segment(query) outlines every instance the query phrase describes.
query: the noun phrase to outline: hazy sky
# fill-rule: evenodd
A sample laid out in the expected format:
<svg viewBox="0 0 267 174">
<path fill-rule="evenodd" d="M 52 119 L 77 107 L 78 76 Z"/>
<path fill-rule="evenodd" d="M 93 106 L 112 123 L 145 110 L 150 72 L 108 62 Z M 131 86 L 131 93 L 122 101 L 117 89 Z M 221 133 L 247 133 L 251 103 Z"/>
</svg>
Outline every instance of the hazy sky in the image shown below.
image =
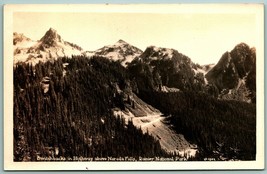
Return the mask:
<svg viewBox="0 0 267 174">
<path fill-rule="evenodd" d="M 121 39 L 143 50 L 148 46 L 153 45 L 161 47 L 173 48 L 190 57 L 193 62 L 201 64 L 216 63 L 225 51 L 231 51 L 235 45 L 241 42 L 245 42 L 251 46 L 256 46 L 257 32 L 255 15 L 251 14 L 197 14 L 193 13 L 189 14 L 171 14 L 117 13 L 72 13 L 20 12 L 15 12 L 13 18 L 13 28 L 14 32 L 24 33 L 28 37 L 34 40 L 40 39 L 50 27 L 54 28 L 62 37 L 66 41 L 72 42 L 80 46 L 85 50 L 93 51 L 106 45 L 110 45 Z"/>
</svg>

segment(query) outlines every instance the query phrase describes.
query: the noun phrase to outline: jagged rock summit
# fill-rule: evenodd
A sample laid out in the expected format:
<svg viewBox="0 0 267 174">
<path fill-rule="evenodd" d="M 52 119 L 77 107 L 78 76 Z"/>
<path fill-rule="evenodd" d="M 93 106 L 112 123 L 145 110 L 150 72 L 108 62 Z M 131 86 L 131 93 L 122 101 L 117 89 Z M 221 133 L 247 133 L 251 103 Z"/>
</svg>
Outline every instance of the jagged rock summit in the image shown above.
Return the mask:
<svg viewBox="0 0 267 174">
<path fill-rule="evenodd" d="M 50 28 L 41 39 L 40 41 L 43 42 L 41 43 L 50 47 L 51 46 L 55 46 L 56 43 L 61 42 L 59 43 L 64 43 L 64 42 L 61 38 L 61 37 L 57 32 L 55 29 L 51 28 Z"/>
<path fill-rule="evenodd" d="M 225 52 L 222 56 L 218 63 L 205 75 L 209 83 L 215 85 L 221 93 L 219 97 L 226 99 L 235 99 L 240 96 L 241 93 L 244 94 L 242 98 L 238 99 L 238 100 L 250 102 L 256 102 L 256 50 L 254 47 L 250 48 L 246 43 L 240 43 L 234 47 L 234 49 L 230 52 Z"/>
<path fill-rule="evenodd" d="M 56 59 L 59 57 L 70 57 L 73 55 L 81 55 L 83 54 L 83 50 L 80 46 L 63 40 L 56 30 L 52 28 L 50 28 L 39 41 L 34 41 L 28 38 L 22 34 L 15 33 L 13 34 L 14 56 L 14 63 L 23 62 L 34 64 L 38 63 L 40 61 L 44 62 L 45 61 Z"/>
</svg>

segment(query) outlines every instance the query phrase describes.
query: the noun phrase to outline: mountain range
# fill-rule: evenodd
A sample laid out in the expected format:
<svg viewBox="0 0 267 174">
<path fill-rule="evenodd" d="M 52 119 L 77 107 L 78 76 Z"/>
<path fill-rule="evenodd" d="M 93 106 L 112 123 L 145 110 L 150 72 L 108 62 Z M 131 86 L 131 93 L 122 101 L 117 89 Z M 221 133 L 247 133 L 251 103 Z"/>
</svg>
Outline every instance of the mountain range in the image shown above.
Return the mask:
<svg viewBox="0 0 267 174">
<path fill-rule="evenodd" d="M 59 57 L 70 57 L 73 55 L 82 55 L 90 57 L 97 56 L 104 57 L 114 61 L 118 61 L 126 68 L 129 64 L 129 69 L 136 68 L 142 64 L 150 67 L 146 71 L 154 78 L 149 87 L 160 90 L 171 91 L 205 87 L 208 90 L 213 91 L 212 93 L 222 99 L 230 99 L 251 102 L 255 102 L 256 98 L 256 86 L 255 82 L 256 64 L 256 48 L 250 48 L 247 44 L 243 43 L 238 44 L 232 51 L 224 53 L 216 65 L 205 65 L 201 66 L 192 62 L 190 58 L 186 56 L 174 49 L 150 46 L 144 51 L 122 40 L 117 41 L 115 44 L 105 46 L 94 51 L 84 51 L 80 46 L 63 40 L 55 29 L 50 28 L 39 41 L 34 41 L 22 34 L 13 33 L 14 57 L 14 63 L 21 62 L 35 63 L 42 61 L 57 59 Z M 137 73 L 141 72 L 139 69 Z"/>
<path fill-rule="evenodd" d="M 249 159 L 255 159 L 255 114 L 256 92 L 256 48 L 251 48 L 245 43 L 237 44 L 233 49 L 224 53 L 217 64 L 201 65 L 195 63 L 187 56 L 175 49 L 152 46 L 148 46 L 144 51 L 122 40 L 111 45 L 107 45 L 94 51 L 87 51 L 75 44 L 64 40 L 54 29 L 50 28 L 39 40 L 35 41 L 21 34 L 13 33 L 14 57 L 14 136 L 16 142 L 14 148 L 15 159 L 19 161 L 31 161 L 43 153 L 50 157 L 52 152 L 69 157 L 74 154 L 84 156 L 100 156 L 106 154 L 117 156 L 154 156 L 160 155 L 169 157 L 175 155 L 188 159 L 193 158 L 214 157 L 218 160 Z M 31 142 L 30 135 L 36 138 Z M 29 146 L 34 150 L 27 150 Z"/>
</svg>

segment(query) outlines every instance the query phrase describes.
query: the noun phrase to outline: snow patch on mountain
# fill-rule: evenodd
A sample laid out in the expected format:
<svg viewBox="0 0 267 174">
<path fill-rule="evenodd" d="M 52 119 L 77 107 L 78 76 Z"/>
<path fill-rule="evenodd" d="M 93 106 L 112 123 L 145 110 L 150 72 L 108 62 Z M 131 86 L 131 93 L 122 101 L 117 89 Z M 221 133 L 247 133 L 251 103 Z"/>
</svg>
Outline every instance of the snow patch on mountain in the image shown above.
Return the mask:
<svg viewBox="0 0 267 174">
<path fill-rule="evenodd" d="M 83 52 L 83 55 L 87 57 L 90 57 L 95 56 L 95 52 L 93 51 L 87 51 Z"/>
<path fill-rule="evenodd" d="M 205 76 L 208 72 L 210 69 L 208 69 L 208 70 L 201 67 L 202 68 L 198 67 L 195 67 L 197 68 L 192 68 L 192 69 L 194 72 L 195 76 L 199 75 L 197 74 L 202 74 L 204 79 L 205 85 L 209 84 L 208 83 L 208 81 Z"/>
<path fill-rule="evenodd" d="M 86 55 L 89 56 L 98 56 L 105 57 L 111 60 L 116 61 L 120 61 L 122 65 L 126 67 L 128 63 L 129 63 L 135 58 L 142 54 L 143 51 L 133 46 L 122 40 L 120 40 L 115 43 L 116 44 L 105 46 L 93 52 L 86 52 Z"/>
<path fill-rule="evenodd" d="M 179 92 L 180 90 L 180 89 L 172 87 L 168 87 L 163 85 L 161 88 L 161 92 Z"/>
<path fill-rule="evenodd" d="M 206 71 L 202 70 L 204 69 L 198 68 L 195 69 L 193 68 L 194 73 L 196 74 L 201 73 L 205 75 L 206 73 Z"/>
<path fill-rule="evenodd" d="M 216 65 L 214 64 L 207 64 L 209 65 L 205 65 L 201 66 L 201 69 L 207 73 Z"/>
<path fill-rule="evenodd" d="M 172 49 L 159 47 L 153 46 L 149 46 L 149 48 L 148 46 L 142 56 L 143 59 L 156 60 L 165 59 L 169 59 L 173 58 L 174 55 L 176 50 Z"/>
</svg>

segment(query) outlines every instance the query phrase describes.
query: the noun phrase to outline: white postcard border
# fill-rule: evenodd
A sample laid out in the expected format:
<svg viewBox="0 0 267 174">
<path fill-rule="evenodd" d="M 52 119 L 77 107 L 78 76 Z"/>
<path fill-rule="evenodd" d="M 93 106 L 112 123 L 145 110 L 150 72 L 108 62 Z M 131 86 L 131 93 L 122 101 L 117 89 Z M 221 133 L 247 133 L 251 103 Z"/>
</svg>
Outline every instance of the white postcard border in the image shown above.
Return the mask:
<svg viewBox="0 0 267 174">
<path fill-rule="evenodd" d="M 207 169 L 211 170 L 240 169 L 264 169 L 264 81 L 264 32 L 263 9 L 263 4 L 176 4 L 156 4 L 152 5 L 147 4 L 129 5 L 74 5 L 70 4 L 60 5 L 52 5 L 44 4 L 42 5 L 5 5 L 4 8 L 4 169 L 7 170 L 207 170 Z M 69 162 L 14 162 L 13 159 L 13 58 L 13 45 L 12 41 L 13 33 L 13 12 L 87 12 L 110 13 L 116 12 L 117 13 L 208 13 L 212 14 L 217 13 L 233 13 L 256 14 L 256 24 L 258 27 L 258 33 L 257 38 L 258 42 L 256 46 L 257 56 L 257 73 L 257 113 L 256 126 L 257 132 L 256 161 L 247 161 L 207 162 L 153 162 Z"/>
</svg>

